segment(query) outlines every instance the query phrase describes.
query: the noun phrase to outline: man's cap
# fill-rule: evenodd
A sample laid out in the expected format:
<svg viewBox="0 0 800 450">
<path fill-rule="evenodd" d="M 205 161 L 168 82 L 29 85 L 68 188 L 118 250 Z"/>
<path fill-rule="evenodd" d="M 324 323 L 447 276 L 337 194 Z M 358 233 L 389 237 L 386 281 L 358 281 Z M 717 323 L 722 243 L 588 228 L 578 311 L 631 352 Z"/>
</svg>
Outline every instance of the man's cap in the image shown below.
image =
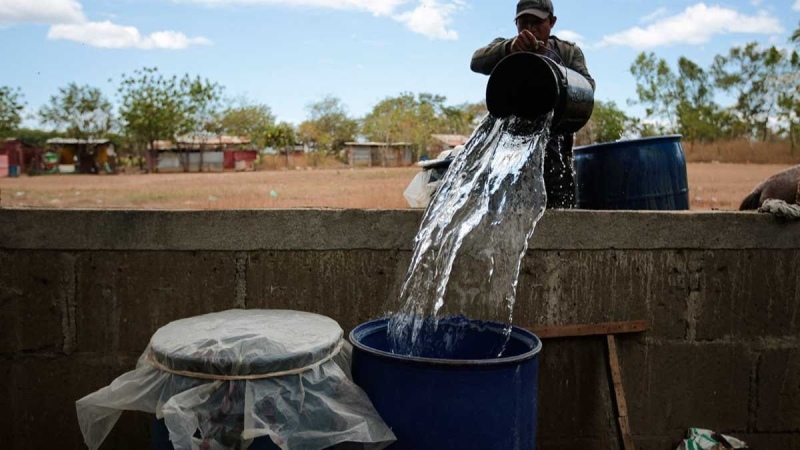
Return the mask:
<svg viewBox="0 0 800 450">
<path fill-rule="evenodd" d="M 541 19 L 545 19 L 554 14 L 554 8 L 551 0 L 520 0 L 517 5 L 515 20 L 521 16 L 527 14 L 531 14 Z"/>
</svg>

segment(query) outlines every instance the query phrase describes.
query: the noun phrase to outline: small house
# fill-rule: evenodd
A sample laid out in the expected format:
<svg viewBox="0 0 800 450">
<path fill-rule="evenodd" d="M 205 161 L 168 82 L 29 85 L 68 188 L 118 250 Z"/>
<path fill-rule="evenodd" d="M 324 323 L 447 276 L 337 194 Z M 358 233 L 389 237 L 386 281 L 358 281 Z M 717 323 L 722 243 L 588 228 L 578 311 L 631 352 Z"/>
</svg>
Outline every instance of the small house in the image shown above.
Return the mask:
<svg viewBox="0 0 800 450">
<path fill-rule="evenodd" d="M 403 167 L 413 164 L 412 147 L 410 143 L 393 143 L 389 144 L 385 143 L 369 142 L 347 142 L 345 149 L 349 165 L 353 167 Z"/>
<path fill-rule="evenodd" d="M 444 151 L 453 149 L 461 145 L 465 145 L 469 137 L 464 135 L 444 134 L 431 134 L 432 143 L 427 153 L 433 157 Z"/>
<path fill-rule="evenodd" d="M 154 142 L 147 154 L 147 167 L 150 172 L 181 172 L 185 171 L 196 172 L 205 171 L 220 172 L 227 169 L 232 170 L 252 170 L 258 154 L 257 150 L 250 147 L 250 138 L 244 137 L 201 135 L 179 137 L 175 142 L 163 140 Z"/>
<path fill-rule="evenodd" d="M 48 173 L 49 166 L 45 157 L 46 151 L 44 148 L 27 144 L 23 141 L 15 138 L 0 140 L 0 177 L 12 176 L 16 176 L 23 173 L 35 174 L 40 173 Z"/>
<path fill-rule="evenodd" d="M 114 144 L 108 139 L 53 138 L 46 141 L 51 151 L 59 156 L 59 173 L 80 173 L 85 174 L 116 173 L 116 154 Z"/>
</svg>

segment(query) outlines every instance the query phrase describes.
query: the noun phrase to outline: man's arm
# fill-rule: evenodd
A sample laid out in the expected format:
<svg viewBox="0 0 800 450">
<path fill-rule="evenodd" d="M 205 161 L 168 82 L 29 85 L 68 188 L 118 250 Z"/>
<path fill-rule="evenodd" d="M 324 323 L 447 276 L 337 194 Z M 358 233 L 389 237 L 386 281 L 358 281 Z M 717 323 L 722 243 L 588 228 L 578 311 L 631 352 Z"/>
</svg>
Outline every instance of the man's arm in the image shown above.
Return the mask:
<svg viewBox="0 0 800 450">
<path fill-rule="evenodd" d="M 506 56 L 509 54 L 509 49 L 512 39 L 497 38 L 488 45 L 477 50 L 473 55 L 471 63 L 471 70 L 475 72 L 481 73 L 486 75 L 490 75 L 495 66 Z"/>
<path fill-rule="evenodd" d="M 591 85 L 594 91 L 596 88 L 596 83 L 589 73 L 588 69 L 586 65 L 585 57 L 581 49 L 577 45 L 576 44 L 573 49 L 573 54 L 570 63 L 568 67 L 584 76 Z"/>
</svg>

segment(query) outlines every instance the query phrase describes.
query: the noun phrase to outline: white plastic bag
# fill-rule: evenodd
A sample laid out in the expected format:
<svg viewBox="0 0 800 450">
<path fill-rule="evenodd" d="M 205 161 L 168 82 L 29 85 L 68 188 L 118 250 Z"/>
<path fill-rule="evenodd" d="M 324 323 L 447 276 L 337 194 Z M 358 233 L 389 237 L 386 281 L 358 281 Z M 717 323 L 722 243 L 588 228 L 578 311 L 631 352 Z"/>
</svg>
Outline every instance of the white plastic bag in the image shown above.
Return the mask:
<svg viewBox="0 0 800 450">
<path fill-rule="evenodd" d="M 691 428 L 687 434 L 687 439 L 683 441 L 677 450 L 712 450 L 729 448 L 738 449 L 743 449 L 747 448 L 745 443 L 735 438 L 729 436 L 717 434 L 710 430 L 695 428 Z"/>
<path fill-rule="evenodd" d="M 414 177 L 409 185 L 404 192 L 404 197 L 412 208 L 423 208 L 427 207 L 432 195 L 436 190 L 439 183 L 430 183 L 431 173 L 429 170 L 423 170 Z"/>
</svg>

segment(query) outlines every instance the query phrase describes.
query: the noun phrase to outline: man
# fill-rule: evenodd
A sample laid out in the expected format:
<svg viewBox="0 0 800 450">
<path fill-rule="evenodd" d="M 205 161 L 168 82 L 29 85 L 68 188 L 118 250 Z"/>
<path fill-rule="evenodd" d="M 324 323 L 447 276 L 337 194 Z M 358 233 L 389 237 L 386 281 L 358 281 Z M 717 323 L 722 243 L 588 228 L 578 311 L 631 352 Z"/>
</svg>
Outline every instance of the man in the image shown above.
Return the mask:
<svg viewBox="0 0 800 450">
<path fill-rule="evenodd" d="M 557 20 L 551 0 L 520 0 L 517 5 L 515 19 L 518 35 L 511 39 L 497 38 L 488 45 L 476 51 L 472 57 L 471 68 L 475 72 L 490 75 L 495 66 L 505 57 L 513 53 L 522 52 L 531 52 L 551 58 L 556 62 L 584 76 L 594 88 L 596 83 L 587 71 L 584 54 L 577 45 L 560 39 L 550 34 Z M 544 174 L 548 201 L 547 208 L 575 208 L 575 178 L 573 166 L 573 134 L 552 136 L 546 148 Z"/>
</svg>

